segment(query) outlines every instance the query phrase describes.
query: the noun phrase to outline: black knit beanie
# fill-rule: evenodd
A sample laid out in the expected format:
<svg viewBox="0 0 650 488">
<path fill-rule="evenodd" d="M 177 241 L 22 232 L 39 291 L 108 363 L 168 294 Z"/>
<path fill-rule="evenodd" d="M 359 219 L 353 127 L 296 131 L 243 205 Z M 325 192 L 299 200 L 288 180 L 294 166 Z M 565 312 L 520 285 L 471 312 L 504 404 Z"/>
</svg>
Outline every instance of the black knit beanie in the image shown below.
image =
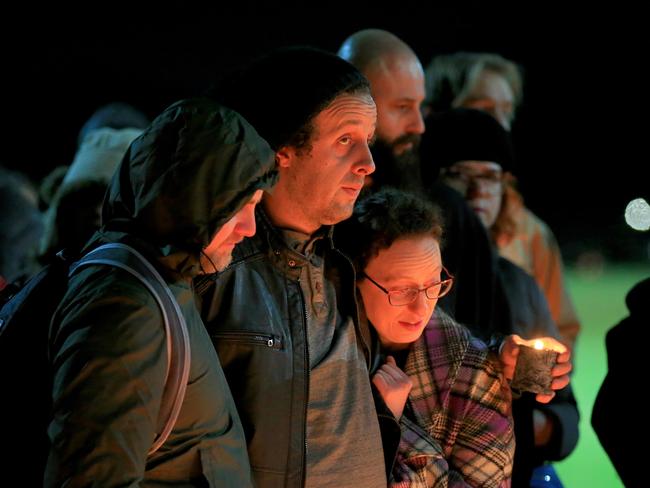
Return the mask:
<svg viewBox="0 0 650 488">
<path fill-rule="evenodd" d="M 514 172 L 515 166 L 513 149 L 509 134 L 491 115 L 478 110 L 461 108 L 457 108 L 444 112 L 431 114 L 425 121 L 426 130 L 422 138 L 420 150 L 422 175 L 425 185 L 430 185 L 437 177 L 440 168 L 448 167 L 459 161 L 486 161 L 498 163 L 505 171 Z"/>
<path fill-rule="evenodd" d="M 228 107 L 238 112 L 254 126 L 259 134 L 264 137 L 274 150 L 286 145 L 300 146 L 304 135 L 300 133 L 311 120 L 340 94 L 370 89 L 368 81 L 353 65 L 331 53 L 308 47 L 281 48 L 254 60 L 245 66 L 227 75 L 209 91 L 208 95 Z"/>
</svg>

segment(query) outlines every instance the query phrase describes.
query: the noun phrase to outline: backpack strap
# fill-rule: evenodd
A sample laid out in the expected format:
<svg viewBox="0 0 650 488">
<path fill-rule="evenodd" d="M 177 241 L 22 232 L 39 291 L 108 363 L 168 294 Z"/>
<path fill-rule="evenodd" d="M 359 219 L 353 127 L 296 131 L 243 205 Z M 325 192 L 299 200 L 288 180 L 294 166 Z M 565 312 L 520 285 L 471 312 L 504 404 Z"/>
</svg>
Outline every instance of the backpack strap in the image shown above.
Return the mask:
<svg viewBox="0 0 650 488">
<path fill-rule="evenodd" d="M 91 265 L 107 265 L 125 270 L 138 279 L 149 291 L 157 302 L 163 317 L 167 341 L 167 370 L 159 417 L 158 433 L 148 453 L 150 455 L 157 451 L 169 436 L 177 420 L 185 394 L 190 372 L 190 350 L 189 335 L 184 317 L 176 300 L 165 281 L 151 263 L 135 249 L 123 243 L 110 243 L 97 247 L 71 266 L 69 276 L 73 275 L 80 267 Z"/>
</svg>

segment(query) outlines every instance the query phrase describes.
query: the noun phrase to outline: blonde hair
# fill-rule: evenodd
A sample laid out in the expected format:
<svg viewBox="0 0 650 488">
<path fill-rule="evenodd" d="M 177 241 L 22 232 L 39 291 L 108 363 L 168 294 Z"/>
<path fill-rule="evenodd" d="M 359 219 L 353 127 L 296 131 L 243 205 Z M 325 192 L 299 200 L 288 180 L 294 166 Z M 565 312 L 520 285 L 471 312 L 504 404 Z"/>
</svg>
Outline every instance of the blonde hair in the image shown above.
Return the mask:
<svg viewBox="0 0 650 488">
<path fill-rule="evenodd" d="M 484 71 L 490 71 L 502 76 L 510 86 L 514 95 L 515 107 L 519 106 L 522 101 L 523 78 L 521 68 L 515 63 L 495 53 L 456 52 L 452 54 L 436 56 L 431 61 L 425 71 L 426 93 L 425 104 L 435 112 L 448 110 L 454 107 L 461 106 L 473 89 Z"/>
</svg>

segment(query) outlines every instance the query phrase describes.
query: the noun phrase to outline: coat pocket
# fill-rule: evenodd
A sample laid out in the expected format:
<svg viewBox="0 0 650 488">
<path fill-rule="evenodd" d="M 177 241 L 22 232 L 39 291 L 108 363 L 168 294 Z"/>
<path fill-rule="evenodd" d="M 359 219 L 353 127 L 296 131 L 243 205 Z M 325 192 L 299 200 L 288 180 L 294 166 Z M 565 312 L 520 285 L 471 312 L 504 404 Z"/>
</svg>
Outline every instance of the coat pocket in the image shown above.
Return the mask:
<svg viewBox="0 0 650 488">
<path fill-rule="evenodd" d="M 242 344 L 265 347 L 278 350 L 281 350 L 283 346 L 281 337 L 273 334 L 253 332 L 249 331 L 222 331 L 211 334 L 213 341 L 224 341 Z"/>
</svg>

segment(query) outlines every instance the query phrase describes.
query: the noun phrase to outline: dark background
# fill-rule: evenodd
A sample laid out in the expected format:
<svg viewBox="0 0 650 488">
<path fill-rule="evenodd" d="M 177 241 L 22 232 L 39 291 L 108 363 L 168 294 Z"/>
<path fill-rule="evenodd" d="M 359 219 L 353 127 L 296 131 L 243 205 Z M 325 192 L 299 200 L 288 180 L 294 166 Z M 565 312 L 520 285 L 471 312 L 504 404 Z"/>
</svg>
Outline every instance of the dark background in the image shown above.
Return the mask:
<svg viewBox="0 0 650 488">
<path fill-rule="evenodd" d="M 624 224 L 623 211 L 630 198 L 650 193 L 647 149 L 649 122 L 647 27 L 641 12 L 620 5 L 600 8 L 544 4 L 467 2 L 453 7 L 431 2 L 398 1 L 386 8 L 375 3 L 325 4 L 314 6 L 243 1 L 230 6 L 194 7 L 186 4 L 140 10 L 118 3 L 81 4 L 76 12 L 25 5 L 15 12 L 3 11 L 0 29 L 3 98 L 2 165 L 23 171 L 36 182 L 56 166 L 69 163 L 74 155 L 79 128 L 97 107 L 112 100 L 129 102 L 153 117 L 176 99 L 200 94 L 222 70 L 270 47 L 294 44 L 308 44 L 335 51 L 347 35 L 361 28 L 376 27 L 392 31 L 413 47 L 425 66 L 433 55 L 461 50 L 497 52 L 523 66 L 525 77 L 524 101 L 513 128 L 519 162 L 521 186 L 529 206 L 553 227 L 569 262 L 586 252 L 596 252 L 613 259 L 648 260 L 648 233 L 633 232 Z"/>
</svg>

